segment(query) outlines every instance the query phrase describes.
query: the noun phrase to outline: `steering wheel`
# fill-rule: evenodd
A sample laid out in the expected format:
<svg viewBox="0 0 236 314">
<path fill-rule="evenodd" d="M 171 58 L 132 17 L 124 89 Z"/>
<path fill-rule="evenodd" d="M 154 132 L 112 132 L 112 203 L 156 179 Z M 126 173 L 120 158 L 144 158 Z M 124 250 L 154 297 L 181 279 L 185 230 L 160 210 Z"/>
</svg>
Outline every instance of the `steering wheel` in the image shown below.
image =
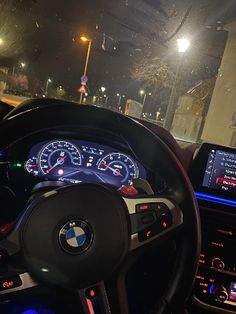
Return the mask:
<svg viewBox="0 0 236 314">
<path fill-rule="evenodd" d="M 34 107 L 5 119 L 0 126 L 0 133 L 5 135 L 1 138 L 0 149 L 2 151 L 17 141 L 43 129 L 62 129 L 66 126 L 74 127 L 78 126 L 84 130 L 98 130 L 118 135 L 124 139 L 135 153 L 139 161 L 163 177 L 167 185 L 166 195 L 129 195 L 117 192 L 114 188 L 100 184 L 81 184 L 53 189 L 33 199 L 22 214 L 14 230 L 6 239 L 0 242 L 0 247 L 6 250 L 10 257 L 18 252 L 22 255 L 27 275 L 31 274 L 36 282 L 78 290 L 85 313 L 89 313 L 86 292 L 88 287 L 96 287 L 99 291 L 103 303 L 104 313 L 128 313 L 128 306 L 123 294 L 119 289 L 111 292 L 116 297 L 108 300 L 107 291 L 104 283 L 106 279 L 119 273 L 118 269 L 122 268 L 122 263 L 135 251 L 147 248 L 150 243 L 157 243 L 167 237 L 178 238 L 178 249 L 173 271 L 170 276 L 168 287 L 154 308 L 154 313 L 180 313 L 191 291 L 195 276 L 200 252 L 200 224 L 198 208 L 190 182 L 179 161 L 162 140 L 142 125 L 134 120 L 123 115 L 104 109 L 91 106 L 84 106 L 62 101 L 45 99 L 34 101 Z M 68 234 L 73 231 L 79 238 L 79 244 L 68 241 Z"/>
</svg>

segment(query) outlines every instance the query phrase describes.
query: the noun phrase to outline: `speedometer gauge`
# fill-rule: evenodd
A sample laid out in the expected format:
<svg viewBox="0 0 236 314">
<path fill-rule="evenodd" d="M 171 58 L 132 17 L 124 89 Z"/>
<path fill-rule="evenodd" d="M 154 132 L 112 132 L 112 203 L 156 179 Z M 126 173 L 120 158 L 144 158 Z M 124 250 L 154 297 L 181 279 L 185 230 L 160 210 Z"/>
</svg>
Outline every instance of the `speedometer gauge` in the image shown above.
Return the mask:
<svg viewBox="0 0 236 314">
<path fill-rule="evenodd" d="M 81 165 L 82 159 L 79 149 L 73 144 L 69 142 L 65 141 L 53 141 L 44 146 L 39 155 L 39 167 L 43 175 L 46 175 L 50 177 L 61 177 L 66 174 L 72 170 Z"/>
<path fill-rule="evenodd" d="M 116 177 L 121 183 L 123 185 L 131 184 L 134 178 L 138 178 L 139 174 L 139 171 L 137 166 L 132 159 L 128 156 L 124 154 L 120 153 L 113 153 L 106 155 L 103 159 L 102 158 L 98 164 L 98 169 L 105 172 L 110 175 Z"/>
</svg>

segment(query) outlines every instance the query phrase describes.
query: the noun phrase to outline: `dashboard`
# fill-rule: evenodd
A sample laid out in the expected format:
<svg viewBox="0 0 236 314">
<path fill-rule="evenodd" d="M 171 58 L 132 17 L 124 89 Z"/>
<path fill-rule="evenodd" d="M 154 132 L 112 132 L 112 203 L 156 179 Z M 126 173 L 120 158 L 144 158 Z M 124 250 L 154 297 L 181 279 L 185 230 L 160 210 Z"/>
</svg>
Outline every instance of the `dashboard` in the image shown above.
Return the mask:
<svg viewBox="0 0 236 314">
<path fill-rule="evenodd" d="M 158 186 L 158 184 L 154 181 L 156 177 L 152 174 L 150 170 L 140 163 L 130 147 L 121 138 L 117 138 L 112 134 L 89 133 L 82 130 L 78 131 L 70 130 L 63 132 L 56 130 L 49 130 L 31 134 L 28 138 L 23 138 L 9 146 L 4 151 L 0 151 L 0 194 L 1 204 L 9 204 L 6 206 L 1 206 L 0 229 L 0 238 L 5 236 L 6 225 L 11 224 L 16 221 L 17 217 L 26 207 L 29 200 L 39 193 L 43 193 L 51 189 L 58 188 L 71 184 L 91 183 L 100 184 L 106 184 L 118 189 L 124 186 L 132 185 L 133 180 L 139 178 L 148 180 L 150 184 Z M 161 191 L 165 186 L 161 179 L 162 178 L 158 178 L 159 187 Z"/>
<path fill-rule="evenodd" d="M 77 140 L 62 140 L 58 139 L 51 141 L 46 141 L 35 144 L 30 150 L 28 158 L 24 164 L 24 168 L 30 175 L 43 178 L 49 180 L 53 180 L 72 183 L 76 184 L 81 183 L 101 183 L 110 184 L 119 187 L 132 184 L 132 180 L 136 178 L 146 178 L 146 172 L 143 166 L 136 160 L 130 156 L 112 147 L 92 142 Z"/>
</svg>

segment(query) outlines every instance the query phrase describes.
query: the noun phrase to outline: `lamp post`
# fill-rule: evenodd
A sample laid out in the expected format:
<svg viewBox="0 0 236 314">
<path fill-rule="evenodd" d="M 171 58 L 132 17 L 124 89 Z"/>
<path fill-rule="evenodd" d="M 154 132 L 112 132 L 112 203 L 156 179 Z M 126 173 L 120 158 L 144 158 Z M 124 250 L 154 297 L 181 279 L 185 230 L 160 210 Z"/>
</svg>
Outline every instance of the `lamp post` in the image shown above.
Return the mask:
<svg viewBox="0 0 236 314">
<path fill-rule="evenodd" d="M 12 72 L 12 76 L 14 76 L 16 71 L 19 67 L 22 69 L 23 69 L 28 65 L 24 62 L 22 61 L 20 62 L 19 62 L 15 65 L 13 65 Z"/>
<path fill-rule="evenodd" d="M 48 88 L 50 83 L 52 83 L 52 81 L 49 77 L 46 82 L 45 93 L 46 97 L 48 93 Z"/>
<path fill-rule="evenodd" d="M 177 105 L 178 97 L 178 93 L 177 91 L 179 87 L 180 76 L 180 72 L 183 60 L 183 57 L 190 45 L 190 42 L 185 38 L 179 38 L 181 39 L 177 39 L 177 43 L 179 54 L 179 60 L 178 62 L 174 80 L 172 88 L 168 106 L 164 123 L 164 128 L 168 129 L 166 130 L 171 130 L 172 125 Z"/>
<path fill-rule="evenodd" d="M 90 54 L 91 50 L 92 40 L 85 36 L 81 36 L 81 41 L 86 42 L 88 42 L 88 45 L 86 59 L 84 69 L 83 76 L 87 76 L 88 65 L 89 63 Z M 83 93 L 80 93 L 80 104 L 82 101 L 83 97 Z"/>
<path fill-rule="evenodd" d="M 102 97 L 101 106 L 103 103 L 104 93 L 106 90 L 107 89 L 103 86 L 100 88 L 102 93 Z"/>
<path fill-rule="evenodd" d="M 118 101 L 118 105 L 119 107 L 121 103 L 121 99 L 122 97 L 120 93 L 117 93 Z"/>
<path fill-rule="evenodd" d="M 143 96 L 143 100 L 142 103 L 144 107 L 146 101 L 147 95 L 147 94 L 144 90 L 140 90 L 140 95 Z M 149 92 L 148 95 L 149 96 L 153 95 Z"/>
</svg>

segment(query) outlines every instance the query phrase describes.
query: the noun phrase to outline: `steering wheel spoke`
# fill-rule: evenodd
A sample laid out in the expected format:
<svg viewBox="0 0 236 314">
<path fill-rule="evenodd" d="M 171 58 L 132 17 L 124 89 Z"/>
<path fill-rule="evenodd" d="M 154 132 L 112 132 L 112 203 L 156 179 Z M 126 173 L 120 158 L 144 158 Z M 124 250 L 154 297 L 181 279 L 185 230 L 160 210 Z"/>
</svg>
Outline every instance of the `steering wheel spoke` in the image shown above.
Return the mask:
<svg viewBox="0 0 236 314">
<path fill-rule="evenodd" d="M 96 313 L 102 313 L 107 314 L 111 313 L 108 299 L 104 282 L 102 281 L 90 287 L 82 289 L 79 290 L 79 294 L 83 308 L 83 313 L 87 314 Z"/>
<path fill-rule="evenodd" d="M 39 285 L 39 283 L 33 279 L 29 273 L 27 272 L 22 273 L 17 275 L 9 275 L 0 279 L 0 296 L 8 294 L 17 292 L 23 290 L 35 287 Z"/>
<path fill-rule="evenodd" d="M 150 242 L 158 239 L 172 232 L 180 227 L 183 223 L 183 215 L 181 210 L 178 205 L 169 199 L 164 197 L 146 196 L 148 197 L 139 197 L 133 198 L 123 197 L 128 209 L 131 228 L 131 241 L 130 250 L 133 250 L 146 244 Z"/>
</svg>

